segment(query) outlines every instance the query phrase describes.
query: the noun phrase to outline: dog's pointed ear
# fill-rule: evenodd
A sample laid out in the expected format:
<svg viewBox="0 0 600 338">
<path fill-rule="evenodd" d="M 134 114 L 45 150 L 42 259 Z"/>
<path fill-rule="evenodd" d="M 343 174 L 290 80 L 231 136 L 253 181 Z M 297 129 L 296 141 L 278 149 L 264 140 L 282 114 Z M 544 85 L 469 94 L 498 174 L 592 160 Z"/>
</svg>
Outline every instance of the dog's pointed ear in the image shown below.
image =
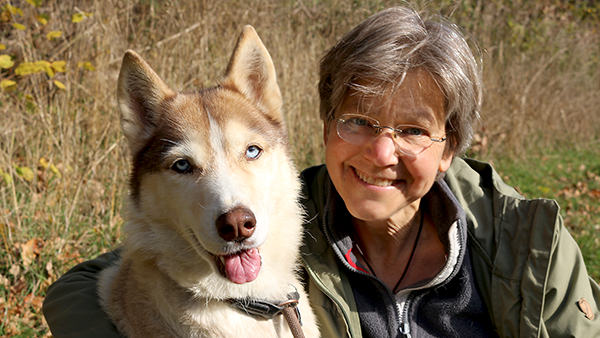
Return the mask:
<svg viewBox="0 0 600 338">
<path fill-rule="evenodd" d="M 241 93 L 253 102 L 270 118 L 277 122 L 283 121 L 281 110 L 282 104 L 282 96 L 277 82 L 275 68 L 269 53 L 252 26 L 248 25 L 244 28 L 238 40 L 226 71 L 225 78 L 222 82 L 223 86 L 235 89 Z"/>
<path fill-rule="evenodd" d="M 160 116 L 160 106 L 165 99 L 176 94 L 175 92 L 163 82 L 160 78 L 142 58 L 139 54 L 129 49 L 124 55 L 118 81 L 117 96 L 121 119 L 121 128 L 128 141 L 129 147 L 132 155 L 134 155 L 143 147 L 145 143 L 152 135 L 154 129 Z"/>
</svg>

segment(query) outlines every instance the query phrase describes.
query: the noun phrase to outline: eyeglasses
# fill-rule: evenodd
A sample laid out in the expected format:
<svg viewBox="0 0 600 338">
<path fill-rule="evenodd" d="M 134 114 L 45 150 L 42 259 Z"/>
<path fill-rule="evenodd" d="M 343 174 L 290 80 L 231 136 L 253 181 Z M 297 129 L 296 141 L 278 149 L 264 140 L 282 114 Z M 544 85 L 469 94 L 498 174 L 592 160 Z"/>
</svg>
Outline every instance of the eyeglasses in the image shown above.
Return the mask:
<svg viewBox="0 0 600 338">
<path fill-rule="evenodd" d="M 368 116 L 357 114 L 344 114 L 337 118 L 337 133 L 342 140 L 355 145 L 363 145 L 374 139 L 384 129 L 388 129 L 392 132 L 392 136 L 398 150 L 404 154 L 410 156 L 415 156 L 419 154 L 436 142 L 440 143 L 446 140 L 445 134 L 440 138 L 436 137 L 432 137 L 430 132 L 426 128 L 410 125 L 399 125 L 394 128 L 387 126 L 381 126 L 377 120 Z"/>
</svg>

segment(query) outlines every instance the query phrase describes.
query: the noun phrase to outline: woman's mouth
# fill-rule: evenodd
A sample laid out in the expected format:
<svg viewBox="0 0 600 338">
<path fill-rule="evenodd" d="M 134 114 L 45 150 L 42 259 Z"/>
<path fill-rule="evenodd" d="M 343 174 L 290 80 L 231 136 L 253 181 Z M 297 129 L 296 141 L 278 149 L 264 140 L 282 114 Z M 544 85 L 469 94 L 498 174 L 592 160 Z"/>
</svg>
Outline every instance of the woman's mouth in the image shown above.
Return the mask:
<svg viewBox="0 0 600 338">
<path fill-rule="evenodd" d="M 381 187 L 385 187 L 393 185 L 396 181 L 397 180 L 390 180 L 379 178 L 374 178 L 369 176 L 355 168 L 354 169 L 358 177 L 364 182 L 371 185 L 375 185 Z"/>
</svg>

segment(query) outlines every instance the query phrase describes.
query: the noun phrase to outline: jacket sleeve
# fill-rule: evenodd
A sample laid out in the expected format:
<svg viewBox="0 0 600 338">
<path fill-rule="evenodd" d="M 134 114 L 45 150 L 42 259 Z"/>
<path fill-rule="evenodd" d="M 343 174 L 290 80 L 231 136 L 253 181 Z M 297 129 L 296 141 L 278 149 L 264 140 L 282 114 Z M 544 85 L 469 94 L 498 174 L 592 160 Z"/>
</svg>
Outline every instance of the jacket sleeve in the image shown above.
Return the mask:
<svg viewBox="0 0 600 338">
<path fill-rule="evenodd" d="M 584 261 L 578 246 L 565 227 L 561 226 L 559 237 L 550 261 L 549 273 L 545 290 L 545 298 L 542 316 L 543 320 L 539 337 L 600 337 L 600 286 L 588 276 Z M 579 303 L 582 299 L 590 306 L 583 310 L 587 307 Z"/>
<path fill-rule="evenodd" d="M 95 259 L 81 263 L 70 270 L 49 287 L 43 306 L 43 313 L 54 337 L 59 338 L 92 338 L 96 337 L 113 338 L 122 337 L 100 306 L 99 297 L 97 291 L 97 279 L 101 271 L 111 265 L 119 259 L 119 250 L 101 255 Z"/>
</svg>

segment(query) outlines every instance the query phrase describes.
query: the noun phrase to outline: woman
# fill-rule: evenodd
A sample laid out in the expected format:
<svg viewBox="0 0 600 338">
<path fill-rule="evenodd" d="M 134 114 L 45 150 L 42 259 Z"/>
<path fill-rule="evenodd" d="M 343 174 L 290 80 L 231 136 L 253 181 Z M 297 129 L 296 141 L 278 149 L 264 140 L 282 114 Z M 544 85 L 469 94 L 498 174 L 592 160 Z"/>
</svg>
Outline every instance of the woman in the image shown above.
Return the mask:
<svg viewBox="0 0 600 338">
<path fill-rule="evenodd" d="M 303 202 L 309 214 L 302 259 L 306 272 L 306 287 L 320 323 L 323 337 L 515 337 L 600 336 L 600 323 L 593 316 L 599 312 L 600 288 L 588 276 L 579 249 L 562 224 L 555 201 L 525 200 L 503 182 L 489 165 L 457 158 L 468 146 L 481 101 L 480 70 L 465 40 L 453 24 L 423 19 L 408 8 L 392 8 L 371 16 L 342 38 L 321 61 L 320 97 L 326 150 L 326 165 L 306 169 L 302 174 L 305 185 Z M 78 326 L 87 332 L 102 331 L 105 336 L 117 336 L 112 326 L 100 311 L 94 294 L 96 273 L 116 257 L 111 253 L 81 266 L 66 275 L 49 290 L 44 310 L 51 328 L 74 332 L 79 324 L 67 323 L 64 304 L 73 305 L 72 312 L 87 309 L 94 315 Z M 590 306 L 586 313 L 578 303 L 583 299 Z M 90 300 L 83 305 L 82 296 Z"/>
</svg>

